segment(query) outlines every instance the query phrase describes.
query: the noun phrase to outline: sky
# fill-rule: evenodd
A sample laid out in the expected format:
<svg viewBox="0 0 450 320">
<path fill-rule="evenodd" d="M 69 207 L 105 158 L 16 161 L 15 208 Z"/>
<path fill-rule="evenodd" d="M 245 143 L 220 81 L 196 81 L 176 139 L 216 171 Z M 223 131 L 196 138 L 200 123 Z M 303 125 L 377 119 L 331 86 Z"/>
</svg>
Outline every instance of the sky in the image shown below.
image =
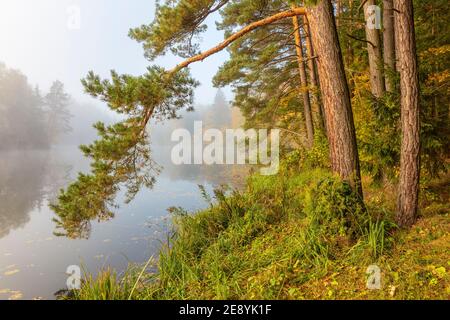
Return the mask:
<svg viewBox="0 0 450 320">
<path fill-rule="evenodd" d="M 153 22 L 156 0 L 0 0 L 0 60 L 10 68 L 19 69 L 27 76 L 31 85 L 37 85 L 45 92 L 54 80 L 62 81 L 71 96 L 81 102 L 94 101 L 83 92 L 80 80 L 91 70 L 105 78 L 109 78 L 109 71 L 113 69 L 120 73 L 139 75 L 145 73 L 146 67 L 155 63 L 167 68 L 175 66 L 181 59 L 169 55 L 151 63 L 145 59 L 141 45 L 128 37 L 128 29 Z M 228 57 L 228 52 L 224 51 L 190 67 L 192 74 L 201 84 L 195 95 L 196 104 L 207 105 L 213 102 L 217 90 L 212 87 L 211 80 L 219 67 Z M 216 30 L 214 20 L 220 17 L 214 16 L 207 21 L 208 31 L 204 33 L 201 45 L 202 50 L 212 47 L 223 40 L 223 33 Z M 228 88 L 224 90 L 228 101 L 232 98 L 231 90 Z"/>
</svg>

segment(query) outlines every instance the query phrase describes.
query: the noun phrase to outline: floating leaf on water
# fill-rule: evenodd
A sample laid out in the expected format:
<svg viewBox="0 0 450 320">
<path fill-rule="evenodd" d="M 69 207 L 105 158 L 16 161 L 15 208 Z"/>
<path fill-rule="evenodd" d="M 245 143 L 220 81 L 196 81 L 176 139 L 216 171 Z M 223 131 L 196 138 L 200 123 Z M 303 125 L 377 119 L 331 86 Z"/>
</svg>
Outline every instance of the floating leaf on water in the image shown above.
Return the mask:
<svg viewBox="0 0 450 320">
<path fill-rule="evenodd" d="M 18 300 L 23 298 L 23 294 L 19 291 L 11 291 L 12 295 L 7 299 L 10 300 Z"/>
<path fill-rule="evenodd" d="M 20 270 L 18 269 L 13 269 L 15 270 L 11 270 L 4 273 L 4 276 L 11 276 L 16 274 L 20 272 Z"/>
<path fill-rule="evenodd" d="M 12 265 L 7 266 L 4 268 L 0 269 L 0 271 L 2 271 L 15 268 L 17 266 L 14 264 Z"/>
</svg>

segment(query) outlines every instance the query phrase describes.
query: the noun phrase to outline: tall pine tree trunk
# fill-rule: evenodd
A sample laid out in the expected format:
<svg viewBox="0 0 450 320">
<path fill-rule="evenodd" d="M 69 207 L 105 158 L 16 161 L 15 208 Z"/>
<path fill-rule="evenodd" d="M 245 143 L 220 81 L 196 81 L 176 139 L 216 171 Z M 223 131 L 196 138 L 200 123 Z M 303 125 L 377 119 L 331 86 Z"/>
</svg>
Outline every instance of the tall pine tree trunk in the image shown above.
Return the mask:
<svg viewBox="0 0 450 320">
<path fill-rule="evenodd" d="M 317 116 L 317 122 L 322 130 L 327 135 L 326 129 L 326 125 L 323 106 L 320 99 L 320 90 L 316 64 L 315 59 L 315 54 L 313 45 L 310 33 L 309 23 L 306 14 L 303 17 L 303 27 L 305 35 L 306 48 L 308 63 L 308 68 L 310 77 L 310 81 L 312 89 L 312 103 L 316 112 Z"/>
<path fill-rule="evenodd" d="M 399 226 L 403 227 L 407 227 L 412 225 L 417 217 L 418 207 L 419 185 L 420 173 L 420 123 L 419 100 L 419 88 L 418 65 L 416 53 L 416 47 L 413 8 L 412 0 L 395 0 L 395 25 L 398 66 L 400 72 L 401 110 L 402 138 L 401 145 L 400 178 L 398 194 L 398 203 L 396 220 Z"/>
<path fill-rule="evenodd" d="M 366 32 L 367 47 L 369 60 L 370 76 L 370 81 L 371 91 L 374 96 L 378 98 L 382 97 L 385 91 L 385 85 L 383 75 L 382 60 L 382 51 L 380 35 L 379 29 L 375 28 L 375 27 L 372 23 L 374 13 L 370 6 L 375 6 L 375 0 L 367 0 L 364 5 L 364 10 L 366 22 Z"/>
<path fill-rule="evenodd" d="M 303 51 L 303 47 L 299 22 L 297 16 L 295 16 L 291 19 L 293 19 L 294 32 L 296 51 L 300 77 L 300 92 L 303 98 L 304 114 L 307 133 L 307 139 L 308 147 L 311 148 L 314 143 L 314 129 L 312 117 L 311 106 L 308 86 L 306 70 L 305 61 Z"/>
<path fill-rule="evenodd" d="M 384 60 L 385 68 L 389 71 L 385 76 L 386 90 L 391 93 L 394 92 L 395 88 L 393 77 L 388 74 L 396 70 L 395 58 L 395 42 L 394 21 L 393 0 L 383 0 L 383 36 L 384 56 Z"/>
<path fill-rule="evenodd" d="M 319 0 L 316 5 L 308 5 L 307 10 L 315 52 L 318 57 L 318 68 L 327 125 L 328 137 L 330 148 L 330 157 L 333 171 L 339 174 L 344 180 L 348 181 L 354 190 L 362 197 L 362 192 L 359 159 L 358 155 L 354 122 L 348 85 L 344 68 L 343 60 L 336 27 L 332 4 L 330 0 Z"/>
</svg>

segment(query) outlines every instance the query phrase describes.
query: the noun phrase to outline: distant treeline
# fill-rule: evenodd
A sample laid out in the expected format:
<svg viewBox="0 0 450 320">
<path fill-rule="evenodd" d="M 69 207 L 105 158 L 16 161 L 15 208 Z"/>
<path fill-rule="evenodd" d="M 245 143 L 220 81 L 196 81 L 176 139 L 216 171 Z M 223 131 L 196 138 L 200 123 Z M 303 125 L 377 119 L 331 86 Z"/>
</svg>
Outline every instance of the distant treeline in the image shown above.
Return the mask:
<svg viewBox="0 0 450 320">
<path fill-rule="evenodd" d="M 33 88 L 28 82 L 27 77 L 19 71 L 7 68 L 4 64 L 0 63 L 0 150 L 23 149 L 45 149 L 58 142 L 65 133 L 71 131 L 70 120 L 72 116 L 69 111 L 70 97 L 64 90 L 64 85 L 59 81 L 55 81 L 52 85 L 48 93 L 44 94 L 37 87 Z"/>
</svg>

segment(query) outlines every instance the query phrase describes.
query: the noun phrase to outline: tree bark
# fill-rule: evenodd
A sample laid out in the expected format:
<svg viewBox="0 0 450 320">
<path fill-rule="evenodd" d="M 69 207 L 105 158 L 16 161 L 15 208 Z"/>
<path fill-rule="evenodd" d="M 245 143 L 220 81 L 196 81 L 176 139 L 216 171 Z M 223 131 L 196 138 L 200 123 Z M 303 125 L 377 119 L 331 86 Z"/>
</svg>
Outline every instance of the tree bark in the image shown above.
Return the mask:
<svg viewBox="0 0 450 320">
<path fill-rule="evenodd" d="M 292 17 L 294 29 L 294 34 L 296 49 L 300 78 L 300 92 L 303 98 L 304 114 L 307 133 L 307 139 L 308 147 L 311 148 L 314 143 L 314 128 L 313 124 L 310 99 L 308 85 L 306 70 L 305 61 L 303 51 L 303 47 L 299 22 L 297 16 Z"/>
<path fill-rule="evenodd" d="M 314 49 L 310 33 L 309 23 L 306 15 L 303 15 L 303 26 L 305 37 L 307 57 L 308 59 L 308 67 L 310 78 L 310 82 L 312 89 L 312 103 L 317 115 L 317 123 L 327 136 L 326 127 L 326 121 L 323 106 L 320 99 L 320 89 L 317 71 Z"/>
<path fill-rule="evenodd" d="M 366 39 L 368 42 L 367 46 L 369 62 L 370 76 L 370 81 L 371 91 L 374 96 L 378 98 L 382 97 L 385 91 L 385 85 L 383 76 L 382 59 L 382 50 L 380 38 L 380 34 L 379 30 L 373 27 L 369 27 L 369 23 L 366 23 Z M 370 6 L 375 6 L 375 0 L 367 0 L 364 4 L 364 11 L 366 22 L 368 22 L 372 18 L 371 13 Z"/>
<path fill-rule="evenodd" d="M 344 68 L 343 59 L 336 27 L 332 4 L 330 0 L 319 0 L 316 5 L 311 5 L 307 7 L 307 11 L 315 52 L 318 57 L 318 68 L 324 106 L 327 122 L 328 137 L 330 148 L 330 157 L 333 171 L 340 175 L 344 180 L 348 181 L 356 193 L 363 197 L 362 192 L 360 169 L 354 122 L 348 85 Z"/>
<path fill-rule="evenodd" d="M 392 78 L 389 73 L 396 70 L 395 43 L 394 20 L 393 0 L 383 0 L 383 35 L 384 57 L 384 61 L 385 67 L 389 72 L 385 76 L 386 91 L 393 93 L 395 90 L 395 84 Z"/>
<path fill-rule="evenodd" d="M 394 2 L 395 8 L 395 29 L 397 44 L 398 67 L 400 72 L 401 112 L 402 139 L 401 144 L 400 175 L 396 221 L 400 227 L 409 227 L 414 223 L 418 212 L 419 182 L 420 176 L 420 121 L 419 98 L 419 86 L 418 65 L 416 53 L 416 48 L 413 6 L 412 0 L 397 0 Z"/>
</svg>

